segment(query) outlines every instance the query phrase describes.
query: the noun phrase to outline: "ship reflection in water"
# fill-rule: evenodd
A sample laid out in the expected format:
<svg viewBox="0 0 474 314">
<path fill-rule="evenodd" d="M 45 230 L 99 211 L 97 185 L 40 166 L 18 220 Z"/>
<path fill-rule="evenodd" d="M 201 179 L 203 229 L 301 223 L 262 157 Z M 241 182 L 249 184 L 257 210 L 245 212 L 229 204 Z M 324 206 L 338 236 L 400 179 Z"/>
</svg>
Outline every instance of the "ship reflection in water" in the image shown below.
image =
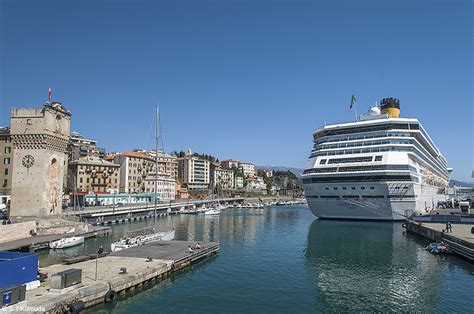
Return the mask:
<svg viewBox="0 0 474 314">
<path fill-rule="evenodd" d="M 330 311 L 398 311 L 414 311 L 429 312 L 443 308 L 444 304 L 439 304 L 439 298 L 446 286 L 442 269 L 443 261 L 428 254 L 423 250 L 423 246 L 414 239 L 403 235 L 403 229 L 400 223 L 380 223 L 353 221 L 333 221 L 315 220 L 310 227 L 306 252 L 306 258 L 307 268 L 314 280 L 317 291 L 315 303 Z M 453 309 L 453 304 L 449 304 L 446 308 Z"/>
</svg>

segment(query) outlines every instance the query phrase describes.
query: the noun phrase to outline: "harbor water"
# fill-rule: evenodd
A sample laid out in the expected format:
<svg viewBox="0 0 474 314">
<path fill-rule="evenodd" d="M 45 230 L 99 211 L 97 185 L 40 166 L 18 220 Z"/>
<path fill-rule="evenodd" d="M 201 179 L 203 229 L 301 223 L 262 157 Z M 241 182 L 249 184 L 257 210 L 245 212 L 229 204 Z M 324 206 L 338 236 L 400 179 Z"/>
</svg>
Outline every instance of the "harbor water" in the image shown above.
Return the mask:
<svg viewBox="0 0 474 314">
<path fill-rule="evenodd" d="M 197 264 L 156 284 L 119 298 L 118 302 L 96 306 L 87 311 L 91 313 L 231 313 L 348 312 L 352 311 L 393 312 L 471 312 L 474 307 L 474 266 L 457 257 L 432 255 L 424 249 L 428 242 L 415 236 L 405 234 L 400 222 L 318 221 L 304 204 L 287 206 L 276 206 L 266 209 L 228 209 L 216 217 L 201 215 L 181 215 L 157 219 L 156 224 L 157 232 L 175 226 L 177 240 L 220 241 L 220 252 L 218 256 Z M 127 231 L 154 225 L 153 219 L 143 222 L 118 225 L 113 227 L 113 232 L 107 237 L 86 240 L 85 245 L 56 252 L 42 253 L 40 260 L 42 265 L 58 262 L 65 257 L 94 252 L 99 245 L 109 246 L 110 242 L 119 238 Z"/>
</svg>

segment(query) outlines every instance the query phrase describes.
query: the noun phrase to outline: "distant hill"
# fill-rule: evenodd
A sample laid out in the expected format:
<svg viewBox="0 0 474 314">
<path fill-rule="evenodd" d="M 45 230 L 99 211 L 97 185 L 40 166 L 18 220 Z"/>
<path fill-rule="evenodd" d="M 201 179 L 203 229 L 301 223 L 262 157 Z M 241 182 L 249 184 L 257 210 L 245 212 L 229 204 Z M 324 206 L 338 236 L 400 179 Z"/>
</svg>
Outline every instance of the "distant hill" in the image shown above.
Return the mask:
<svg viewBox="0 0 474 314">
<path fill-rule="evenodd" d="M 449 185 L 451 188 L 454 185 L 458 186 L 469 187 L 474 187 L 474 183 L 462 182 L 463 181 L 454 180 L 450 180 Z"/>
<path fill-rule="evenodd" d="M 279 170 L 280 171 L 290 171 L 296 175 L 297 177 L 301 177 L 302 173 L 303 173 L 303 169 L 291 167 L 277 166 L 257 166 L 258 169 L 274 170 L 275 171 Z"/>
</svg>

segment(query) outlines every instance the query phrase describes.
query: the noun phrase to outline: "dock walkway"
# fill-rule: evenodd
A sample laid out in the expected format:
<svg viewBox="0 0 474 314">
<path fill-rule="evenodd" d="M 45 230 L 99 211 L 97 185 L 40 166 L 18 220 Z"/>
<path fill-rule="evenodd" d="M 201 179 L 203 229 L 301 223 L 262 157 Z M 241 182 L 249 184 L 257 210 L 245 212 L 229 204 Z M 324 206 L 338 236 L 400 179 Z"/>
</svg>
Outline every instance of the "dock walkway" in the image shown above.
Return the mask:
<svg viewBox="0 0 474 314">
<path fill-rule="evenodd" d="M 197 242 L 193 241 L 159 241 L 113 253 L 97 260 L 89 260 L 69 265 L 53 265 L 40 269 L 44 273 L 48 273 L 48 280 L 42 283 L 41 287 L 27 292 L 26 300 L 6 309 L 15 311 L 15 308 L 25 308 L 40 312 L 48 312 L 53 313 L 65 311 L 81 302 L 87 307 L 104 302 L 110 301 L 110 297 L 132 291 L 136 288 L 148 283 L 163 279 L 173 272 L 190 265 L 195 261 L 214 255 L 219 251 L 219 244 L 215 242 L 199 242 L 202 248 L 191 253 L 188 252 L 188 246 L 195 247 Z M 51 290 L 49 281 L 52 275 L 71 268 L 82 270 L 82 283 L 56 292 Z M 126 269 L 125 274 L 122 269 Z"/>
<path fill-rule="evenodd" d="M 415 221 L 406 221 L 406 227 L 407 231 L 412 232 L 434 241 L 442 241 L 448 244 L 449 249 L 455 253 L 472 262 L 474 262 L 474 234 L 471 233 L 471 229 L 474 225 L 458 224 L 452 224 L 452 233 L 442 232 L 446 227 L 445 223 L 423 223 Z"/>
<path fill-rule="evenodd" d="M 89 226 L 88 231 L 86 232 L 80 232 L 68 234 L 57 234 L 47 235 L 33 236 L 26 238 L 16 240 L 2 243 L 0 245 L 0 251 L 23 250 L 33 250 L 33 251 L 41 249 L 48 247 L 49 243 L 60 239 L 66 236 L 72 237 L 73 236 L 83 236 L 86 238 L 103 235 L 109 233 L 111 229 L 110 227 L 96 226 Z"/>
</svg>

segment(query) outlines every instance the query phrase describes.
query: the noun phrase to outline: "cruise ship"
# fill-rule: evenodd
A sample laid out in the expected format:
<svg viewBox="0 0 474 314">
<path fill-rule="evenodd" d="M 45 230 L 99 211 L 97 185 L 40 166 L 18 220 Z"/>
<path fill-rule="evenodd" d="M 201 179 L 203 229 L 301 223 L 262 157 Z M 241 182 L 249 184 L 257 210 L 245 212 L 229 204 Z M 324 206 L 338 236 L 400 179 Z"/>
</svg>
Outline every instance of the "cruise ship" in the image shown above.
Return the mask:
<svg viewBox="0 0 474 314">
<path fill-rule="evenodd" d="M 400 117 L 400 101 L 396 98 L 383 98 L 378 106 L 371 107 L 367 114 L 360 115 L 355 122 L 327 125 L 313 132 L 313 148 L 303 175 L 303 184 L 308 204 L 312 212 L 319 218 L 332 219 L 393 220 L 402 220 L 415 215 L 425 214 L 435 208 L 438 201 L 445 200 L 445 192 L 448 185 L 449 173 L 453 170 L 447 167 L 447 162 L 428 134 L 417 119 Z"/>
</svg>

